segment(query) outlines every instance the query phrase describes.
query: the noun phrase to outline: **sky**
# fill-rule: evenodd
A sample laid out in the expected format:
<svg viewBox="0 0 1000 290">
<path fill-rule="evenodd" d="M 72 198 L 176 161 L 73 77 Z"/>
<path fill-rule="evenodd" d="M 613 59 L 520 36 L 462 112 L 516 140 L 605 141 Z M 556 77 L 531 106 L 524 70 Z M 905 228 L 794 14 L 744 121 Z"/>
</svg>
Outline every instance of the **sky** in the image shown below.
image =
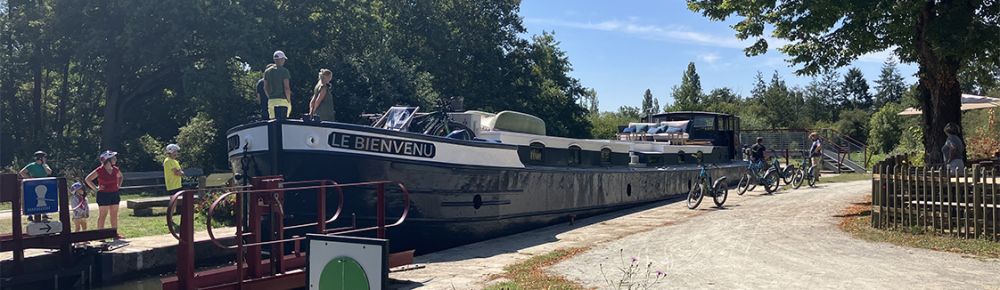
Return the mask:
<svg viewBox="0 0 1000 290">
<path fill-rule="evenodd" d="M 689 62 L 694 62 L 701 80 L 702 89 L 706 93 L 715 88 L 728 87 L 744 96 L 749 95 L 757 71 L 761 71 L 768 81 L 776 69 L 788 85 L 804 87 L 812 80 L 810 76 L 794 76 L 795 68 L 785 61 L 788 57 L 775 49 L 780 42 L 770 41 L 768 54 L 746 57 L 743 50 L 750 43 L 738 40 L 730 25 L 736 21 L 732 19 L 722 22 L 713 21 L 687 9 L 685 0 L 640 0 L 618 1 L 580 0 L 523 0 L 519 11 L 529 36 L 544 32 L 553 32 L 573 66 L 572 76 L 579 79 L 583 85 L 597 91 L 601 111 L 614 111 L 622 105 L 640 106 L 644 89 L 650 89 L 662 106 L 674 102 L 670 96 L 671 87 L 678 85 Z M 887 51 L 863 56 L 846 68 L 841 69 L 841 73 L 851 67 L 860 68 L 873 91 L 883 62 L 893 54 Z M 907 83 L 915 83 L 915 64 L 899 64 L 898 68 Z"/>
</svg>

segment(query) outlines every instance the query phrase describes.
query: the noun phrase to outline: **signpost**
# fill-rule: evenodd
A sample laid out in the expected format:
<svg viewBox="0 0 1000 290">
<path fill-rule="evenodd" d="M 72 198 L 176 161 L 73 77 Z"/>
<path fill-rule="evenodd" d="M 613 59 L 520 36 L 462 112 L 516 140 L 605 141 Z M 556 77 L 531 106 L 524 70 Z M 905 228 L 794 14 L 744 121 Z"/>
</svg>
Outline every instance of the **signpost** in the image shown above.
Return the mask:
<svg viewBox="0 0 1000 290">
<path fill-rule="evenodd" d="M 58 211 L 59 192 L 58 189 L 58 180 L 54 177 L 48 178 L 40 178 L 24 179 L 22 182 L 22 188 L 24 213 L 26 215 L 52 213 Z"/>
</svg>

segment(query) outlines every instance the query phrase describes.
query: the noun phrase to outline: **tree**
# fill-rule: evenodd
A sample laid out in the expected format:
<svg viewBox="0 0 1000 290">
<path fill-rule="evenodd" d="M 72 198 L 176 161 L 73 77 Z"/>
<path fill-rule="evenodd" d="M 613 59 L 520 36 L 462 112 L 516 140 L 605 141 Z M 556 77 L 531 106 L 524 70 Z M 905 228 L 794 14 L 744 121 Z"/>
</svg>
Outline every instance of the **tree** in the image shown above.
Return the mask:
<svg viewBox="0 0 1000 290">
<path fill-rule="evenodd" d="M 844 80 L 842 84 L 842 93 L 847 103 L 840 103 L 841 108 L 854 109 L 860 109 L 866 111 L 870 111 L 873 104 L 873 98 L 869 91 L 869 87 L 865 78 L 860 70 L 856 68 L 851 68 L 844 76 Z"/>
<path fill-rule="evenodd" d="M 688 7 L 711 19 L 722 21 L 736 15 L 742 18 L 733 26 L 739 39 L 755 38 L 755 42 L 744 50 L 747 55 L 758 55 L 767 52 L 768 44 L 764 37 L 765 27 L 773 27 L 773 37 L 790 41 L 778 50 L 790 56 L 791 63 L 802 66 L 797 72 L 803 74 L 811 74 L 848 65 L 862 55 L 890 50 L 903 62 L 915 62 L 919 64 L 918 79 L 923 116 L 925 159 L 929 164 L 943 162 L 940 149 L 947 140 L 943 130 L 947 123 L 961 123 L 960 101 L 961 85 L 958 74 L 973 61 L 995 67 L 1000 65 L 1000 55 L 994 52 L 1000 45 L 1000 22 L 995 15 L 1000 15 L 1000 1 L 880 1 L 854 0 L 834 2 L 818 1 L 688 0 Z"/>
<path fill-rule="evenodd" d="M 700 78 L 696 71 L 695 64 L 690 62 L 682 77 L 681 84 L 673 88 L 674 110 L 684 111 L 689 110 L 696 110 L 700 109 L 701 103 L 702 91 L 700 82 Z"/>
<path fill-rule="evenodd" d="M 880 108 L 884 105 L 890 103 L 900 103 L 903 94 L 907 89 L 902 76 L 900 75 L 895 63 L 894 59 L 890 58 L 885 61 L 881 70 L 879 77 L 876 81 L 875 108 Z"/>
<path fill-rule="evenodd" d="M 900 106 L 894 102 L 890 102 L 881 107 L 878 111 L 873 114 L 868 125 L 869 130 L 868 135 L 868 145 L 877 152 L 888 153 L 892 151 L 899 143 L 903 129 L 903 122 L 902 117 L 897 114 L 902 110 Z"/>
<path fill-rule="evenodd" d="M 637 120 L 642 117 L 641 113 L 641 109 L 636 107 L 630 106 L 620 106 L 617 113 L 622 117 L 632 120 Z"/>
<path fill-rule="evenodd" d="M 835 71 L 831 70 L 813 78 L 803 91 L 804 97 L 804 114 L 810 119 L 808 124 L 812 125 L 818 122 L 831 122 L 837 118 L 838 111 L 835 105 L 844 100 L 839 97 L 842 96 L 840 88 L 839 74 Z"/>
<path fill-rule="evenodd" d="M 646 89 L 643 95 L 642 105 L 641 110 L 643 115 L 646 116 L 659 112 L 659 108 L 654 108 L 653 104 L 654 98 L 650 90 Z"/>
</svg>

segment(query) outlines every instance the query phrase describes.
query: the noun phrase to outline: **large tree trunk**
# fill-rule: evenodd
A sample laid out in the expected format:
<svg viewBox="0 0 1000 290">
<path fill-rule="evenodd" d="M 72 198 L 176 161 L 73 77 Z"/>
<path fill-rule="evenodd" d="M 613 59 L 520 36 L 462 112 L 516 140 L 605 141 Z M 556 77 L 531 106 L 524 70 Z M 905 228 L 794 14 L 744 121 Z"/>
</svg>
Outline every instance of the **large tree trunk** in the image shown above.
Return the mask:
<svg viewBox="0 0 1000 290">
<path fill-rule="evenodd" d="M 31 66 L 33 77 L 32 104 L 32 114 L 30 124 L 31 143 L 34 145 L 40 144 L 45 131 L 42 122 L 42 87 L 43 81 L 41 56 L 41 52 L 38 44 L 35 44 L 34 53 Z"/>
<path fill-rule="evenodd" d="M 66 108 L 66 102 L 69 97 L 68 94 L 68 76 L 69 72 L 70 62 L 69 58 L 67 58 L 62 72 L 62 80 L 60 92 L 60 95 L 58 99 L 56 113 L 57 111 L 57 123 L 56 127 L 58 130 L 58 136 L 62 136 L 65 131 L 66 118 L 65 114 Z"/>
<path fill-rule="evenodd" d="M 122 102 L 122 80 L 120 72 L 121 68 L 121 58 L 113 55 L 109 60 L 108 64 L 105 68 L 105 79 L 107 87 L 105 97 L 104 117 L 102 121 L 101 144 L 101 150 L 119 150 L 121 142 L 120 137 L 120 122 L 121 117 L 119 108 Z"/>
<path fill-rule="evenodd" d="M 934 1 L 928 1 L 918 14 L 915 29 L 915 47 L 917 51 L 917 57 L 920 68 L 918 72 L 918 83 L 919 97 L 923 113 L 923 140 L 925 152 L 924 161 L 928 164 L 939 164 L 944 162 L 941 149 L 946 141 L 947 137 L 944 131 L 945 126 L 951 122 L 961 126 L 961 88 L 958 78 L 958 73 L 962 60 L 952 55 L 941 56 L 935 49 L 936 45 L 929 37 L 929 31 L 936 21 L 943 21 L 936 18 Z M 963 130 L 959 130 L 960 137 L 964 136 Z"/>
</svg>

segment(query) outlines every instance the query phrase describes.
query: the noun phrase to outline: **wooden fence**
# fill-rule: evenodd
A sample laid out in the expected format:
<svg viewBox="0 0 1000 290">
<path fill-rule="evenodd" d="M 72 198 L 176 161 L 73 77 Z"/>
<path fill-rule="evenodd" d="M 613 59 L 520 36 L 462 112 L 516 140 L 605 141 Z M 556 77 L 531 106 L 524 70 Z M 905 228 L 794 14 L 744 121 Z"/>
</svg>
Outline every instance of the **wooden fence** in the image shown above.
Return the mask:
<svg viewBox="0 0 1000 290">
<path fill-rule="evenodd" d="M 949 171 L 945 166 L 912 166 L 896 160 L 887 160 L 878 164 L 874 167 L 872 198 L 872 227 L 884 229 L 916 229 L 964 238 L 980 238 L 1000 242 L 998 215 L 1000 210 L 998 179 L 998 169 L 994 167 L 986 167 L 977 165 L 957 171 Z"/>
</svg>

